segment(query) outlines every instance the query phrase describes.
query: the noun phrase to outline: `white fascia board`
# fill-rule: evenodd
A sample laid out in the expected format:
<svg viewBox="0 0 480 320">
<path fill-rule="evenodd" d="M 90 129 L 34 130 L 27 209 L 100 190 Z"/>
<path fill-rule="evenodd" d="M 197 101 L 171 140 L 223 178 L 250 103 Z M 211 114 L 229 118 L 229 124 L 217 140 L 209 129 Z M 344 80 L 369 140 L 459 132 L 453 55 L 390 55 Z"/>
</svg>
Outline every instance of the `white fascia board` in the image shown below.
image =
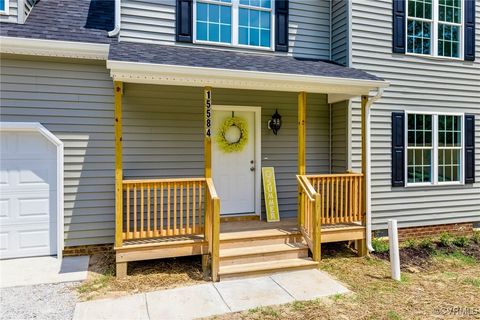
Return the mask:
<svg viewBox="0 0 480 320">
<path fill-rule="evenodd" d="M 388 82 L 356 79 L 278 73 L 212 68 L 186 66 L 130 62 L 107 60 L 107 68 L 111 70 L 111 75 L 114 80 L 128 82 L 150 84 L 177 85 L 201 87 L 208 86 L 219 88 L 262 90 L 297 92 L 304 91 L 314 93 L 326 93 L 347 94 L 355 96 L 368 94 L 370 90 L 389 86 Z"/>
<path fill-rule="evenodd" d="M 108 44 L 103 44 L 79 42 L 52 40 L 37 39 L 10 37 L 2 37 L 0 39 L 0 52 L 4 53 L 43 56 L 72 58 L 101 60 L 105 60 L 108 58 L 109 46 Z"/>
</svg>

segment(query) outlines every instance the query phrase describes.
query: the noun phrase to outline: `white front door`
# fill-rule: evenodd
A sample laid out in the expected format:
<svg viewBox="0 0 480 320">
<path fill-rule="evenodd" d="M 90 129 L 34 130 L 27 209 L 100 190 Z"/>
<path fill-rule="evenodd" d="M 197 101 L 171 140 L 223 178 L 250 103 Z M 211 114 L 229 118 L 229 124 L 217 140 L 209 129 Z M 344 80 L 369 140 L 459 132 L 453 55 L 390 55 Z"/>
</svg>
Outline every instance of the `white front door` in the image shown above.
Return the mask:
<svg viewBox="0 0 480 320">
<path fill-rule="evenodd" d="M 0 258 L 11 258 L 46 255 L 52 255 L 57 253 L 56 227 L 57 223 L 57 175 L 56 148 L 38 132 L 7 132 L 0 133 Z"/>
<path fill-rule="evenodd" d="M 212 176 L 217 193 L 221 201 L 221 214 L 232 214 L 255 213 L 255 196 L 256 192 L 255 183 L 255 124 L 255 111 L 241 111 L 224 109 L 218 110 L 214 108 L 212 120 Z M 248 137 L 248 141 L 241 151 L 231 152 L 226 152 L 220 148 L 216 140 L 219 129 L 228 118 L 232 117 L 232 111 L 235 117 L 239 117 L 244 119 L 247 125 Z"/>
</svg>

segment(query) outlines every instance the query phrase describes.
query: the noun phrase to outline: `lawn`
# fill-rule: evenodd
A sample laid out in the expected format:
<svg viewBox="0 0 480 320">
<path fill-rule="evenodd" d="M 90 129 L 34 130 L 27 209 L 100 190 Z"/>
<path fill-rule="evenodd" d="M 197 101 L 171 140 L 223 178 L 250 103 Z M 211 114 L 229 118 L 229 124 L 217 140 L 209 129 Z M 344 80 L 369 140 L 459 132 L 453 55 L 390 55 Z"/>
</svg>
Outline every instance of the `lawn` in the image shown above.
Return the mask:
<svg viewBox="0 0 480 320">
<path fill-rule="evenodd" d="M 314 301 L 296 302 L 284 305 L 253 309 L 248 311 L 215 317 L 213 319 L 300 319 L 304 320 L 315 319 L 480 319 L 480 244 L 470 240 L 462 246 L 452 244 L 444 245 L 439 241 L 427 240 L 419 242 L 407 242 L 402 249 L 402 282 L 396 282 L 390 279 L 390 267 L 387 258 L 389 254 L 385 252 L 362 258 L 356 257 L 354 252 L 346 246 L 325 246 L 320 268 L 347 285 L 353 293 L 348 295 L 340 295 Z"/>
</svg>

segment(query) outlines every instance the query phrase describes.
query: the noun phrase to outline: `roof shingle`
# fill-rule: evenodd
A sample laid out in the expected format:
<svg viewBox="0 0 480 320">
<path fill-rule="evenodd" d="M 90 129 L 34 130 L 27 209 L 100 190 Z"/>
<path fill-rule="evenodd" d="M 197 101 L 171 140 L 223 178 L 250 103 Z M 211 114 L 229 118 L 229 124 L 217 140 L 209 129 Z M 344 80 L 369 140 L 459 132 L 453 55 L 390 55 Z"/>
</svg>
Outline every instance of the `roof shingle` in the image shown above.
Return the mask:
<svg viewBox="0 0 480 320">
<path fill-rule="evenodd" d="M 7 23 L 0 23 L 0 36 L 41 39 L 98 43 L 110 43 L 112 39 L 108 38 L 107 32 L 114 28 L 114 0 L 78 0 L 74 1 L 56 0 L 41 0 L 34 7 L 25 24 Z"/>
<path fill-rule="evenodd" d="M 364 80 L 371 80 L 382 81 L 383 79 L 360 70 L 341 66 L 334 63 L 317 60 L 296 58 L 291 56 L 232 51 L 233 50 L 220 50 L 190 46 L 149 44 L 122 42 L 115 42 L 110 45 L 109 60 L 144 63 L 225 69 L 302 75 L 344 78 Z"/>
</svg>

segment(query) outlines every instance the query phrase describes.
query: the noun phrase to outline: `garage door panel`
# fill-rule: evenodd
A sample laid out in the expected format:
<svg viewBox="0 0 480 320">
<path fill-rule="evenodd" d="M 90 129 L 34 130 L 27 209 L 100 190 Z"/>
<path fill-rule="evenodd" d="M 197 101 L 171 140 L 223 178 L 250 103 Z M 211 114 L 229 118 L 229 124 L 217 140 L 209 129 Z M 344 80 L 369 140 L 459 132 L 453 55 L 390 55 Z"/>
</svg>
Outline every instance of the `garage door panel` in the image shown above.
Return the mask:
<svg viewBox="0 0 480 320">
<path fill-rule="evenodd" d="M 54 186 L 56 178 L 56 162 L 52 160 L 28 159 L 30 160 L 1 160 L 1 173 L 3 182 L 1 186 L 32 188 L 30 187 Z"/>
<path fill-rule="evenodd" d="M 2 159 L 8 160 L 9 159 L 17 159 L 21 160 L 26 159 L 56 159 L 56 147 L 52 144 L 39 133 L 37 132 L 9 132 L 4 135 L 2 134 L 0 141 L 0 152 L 3 154 Z"/>
<path fill-rule="evenodd" d="M 0 258 L 10 258 L 56 254 L 57 245 L 56 241 L 57 203 L 56 199 L 57 195 L 56 182 L 57 178 L 56 147 L 39 133 L 1 132 L 0 139 Z"/>
</svg>

